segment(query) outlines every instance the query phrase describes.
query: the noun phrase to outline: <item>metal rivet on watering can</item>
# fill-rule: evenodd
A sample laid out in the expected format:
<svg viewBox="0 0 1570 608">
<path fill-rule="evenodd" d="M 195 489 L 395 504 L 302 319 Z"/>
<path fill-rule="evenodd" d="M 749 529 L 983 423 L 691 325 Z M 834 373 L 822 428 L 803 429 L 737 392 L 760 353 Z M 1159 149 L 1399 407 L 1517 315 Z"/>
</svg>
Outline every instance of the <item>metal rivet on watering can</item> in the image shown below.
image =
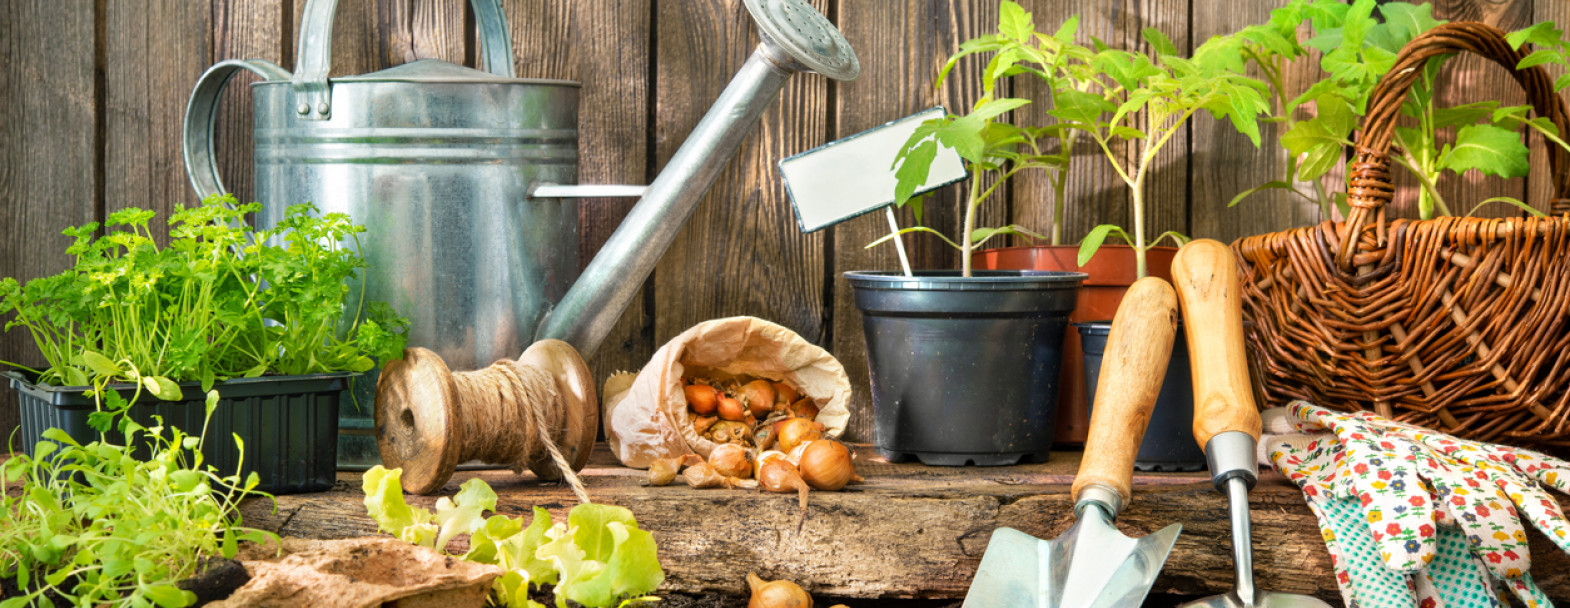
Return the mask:
<svg viewBox="0 0 1570 608">
<path fill-rule="evenodd" d="M 325 115 L 329 113 L 330 105 L 327 101 L 323 101 L 318 104 L 317 109 L 318 113 Z"/>
<path fill-rule="evenodd" d="M 310 108 L 308 103 L 302 101 L 298 105 L 296 109 L 297 113 L 304 115 L 310 113 Z"/>
</svg>

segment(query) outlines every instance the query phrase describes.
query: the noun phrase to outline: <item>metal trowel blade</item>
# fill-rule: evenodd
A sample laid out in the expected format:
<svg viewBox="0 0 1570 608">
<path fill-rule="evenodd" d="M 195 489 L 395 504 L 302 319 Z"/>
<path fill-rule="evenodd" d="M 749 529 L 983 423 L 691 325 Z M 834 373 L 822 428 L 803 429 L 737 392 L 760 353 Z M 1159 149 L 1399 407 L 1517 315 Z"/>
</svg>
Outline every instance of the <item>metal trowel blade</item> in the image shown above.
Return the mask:
<svg viewBox="0 0 1570 608">
<path fill-rule="evenodd" d="M 1086 508 L 1077 523 L 1057 539 L 1042 540 L 1011 528 L 1000 528 L 994 533 L 964 602 L 963 608 L 1137 608 L 1142 602 L 1170 552 L 1182 526 L 1175 524 L 1139 539 L 1128 538 L 1110 524 L 1099 508 Z"/>
</svg>

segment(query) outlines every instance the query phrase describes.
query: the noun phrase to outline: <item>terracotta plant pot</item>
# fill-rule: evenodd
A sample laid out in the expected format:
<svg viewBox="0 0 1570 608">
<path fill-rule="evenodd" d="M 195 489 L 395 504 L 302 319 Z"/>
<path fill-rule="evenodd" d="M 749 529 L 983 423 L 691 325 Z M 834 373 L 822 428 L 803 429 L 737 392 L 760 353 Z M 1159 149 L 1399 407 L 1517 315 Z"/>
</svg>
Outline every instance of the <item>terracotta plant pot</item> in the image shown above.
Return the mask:
<svg viewBox="0 0 1570 608">
<path fill-rule="evenodd" d="M 1124 294 L 1136 278 L 1135 250 L 1125 245 L 1103 245 L 1085 267 L 1077 265 L 1078 244 L 1058 246 L 1029 246 L 988 249 L 973 254 L 973 263 L 976 269 L 1009 270 L 1041 270 L 1083 272 L 1089 275 L 1078 292 L 1076 309 L 1069 316 L 1071 324 L 1112 319 Z M 1065 334 L 1054 441 L 1055 445 L 1082 445 L 1088 433 L 1089 419 L 1080 336 L 1075 330 Z M 1170 265 L 1177 248 L 1155 247 L 1147 251 L 1147 269 L 1150 275 L 1171 281 Z"/>
</svg>

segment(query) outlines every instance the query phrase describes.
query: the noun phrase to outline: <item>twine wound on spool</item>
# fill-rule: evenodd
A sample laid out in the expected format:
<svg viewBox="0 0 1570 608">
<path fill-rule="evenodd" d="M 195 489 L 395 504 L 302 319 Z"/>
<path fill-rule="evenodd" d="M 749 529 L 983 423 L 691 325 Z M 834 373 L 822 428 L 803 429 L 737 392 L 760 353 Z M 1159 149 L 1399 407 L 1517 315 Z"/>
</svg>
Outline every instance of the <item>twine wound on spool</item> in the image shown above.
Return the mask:
<svg viewBox="0 0 1570 608">
<path fill-rule="evenodd" d="M 375 421 L 381 457 L 387 466 L 404 468 L 405 489 L 418 494 L 429 494 L 443 487 L 458 463 L 474 460 L 508 467 L 519 474 L 527 467 L 544 480 L 565 479 L 581 502 L 591 502 L 576 472 L 586 463 L 598 424 L 598 404 L 589 370 L 577 352 L 564 342 L 549 340 L 534 344 L 516 361 L 500 361 L 480 371 L 452 373 L 435 353 L 423 348 L 407 348 L 403 359 L 387 364 L 378 382 Z"/>
</svg>

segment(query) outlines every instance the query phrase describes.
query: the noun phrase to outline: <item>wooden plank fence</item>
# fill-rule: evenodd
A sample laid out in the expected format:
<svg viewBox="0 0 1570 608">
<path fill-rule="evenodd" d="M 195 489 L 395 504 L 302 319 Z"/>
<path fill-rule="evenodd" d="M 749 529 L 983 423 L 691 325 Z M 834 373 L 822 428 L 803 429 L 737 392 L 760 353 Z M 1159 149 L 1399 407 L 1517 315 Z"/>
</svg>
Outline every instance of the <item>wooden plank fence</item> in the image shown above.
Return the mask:
<svg viewBox="0 0 1570 608">
<path fill-rule="evenodd" d="M 885 231 L 880 217 L 865 217 L 813 234 L 798 233 L 774 165 L 778 159 L 934 105 L 964 109 L 979 95 L 980 60 L 964 61 L 942 91 L 932 87 L 937 70 L 961 41 L 996 28 L 997 0 L 811 0 L 842 29 L 860 58 L 863 75 L 849 84 L 814 76 L 793 78 L 720 178 L 592 363 L 600 379 L 617 369 L 636 369 L 665 341 L 700 320 L 748 314 L 779 322 L 839 355 L 857 388 L 850 438 L 870 440 L 871 418 L 862 332 L 842 271 L 896 267 L 891 248 L 862 248 Z M 200 72 L 222 58 L 262 58 L 292 67 L 303 0 L 9 0 L 0 4 L 0 275 L 25 279 L 59 271 L 69 263 L 59 231 L 131 205 L 166 212 L 193 199 L 178 144 L 185 102 Z M 646 183 L 658 173 L 756 44 L 757 36 L 740 0 L 506 0 L 518 75 L 582 81 L 579 178 L 582 183 Z M 1167 229 L 1226 240 L 1320 221 L 1317 207 L 1275 191 L 1226 209 L 1232 195 L 1281 173 L 1285 153 L 1272 144 L 1258 151 L 1228 126 L 1201 115 L 1162 153 L 1146 197 L 1153 235 Z M 365 73 L 429 56 L 473 66 L 477 55 L 473 16 L 464 0 L 346 0 L 340 3 L 333 39 L 333 74 Z M 1263 19 L 1281 0 L 1020 0 L 1049 29 L 1074 13 L 1082 18 L 1081 33 L 1127 49 L 1141 45 L 1140 29 L 1157 26 L 1183 48 Z M 1053 218 L 1045 179 L 1025 176 L 1007 185 L 1007 194 L 983 213 L 986 223 L 1012 221 L 1036 228 L 1060 220 L 1074 240 L 1098 223 L 1127 221 L 1129 196 L 1106 163 L 1087 147 L 1070 180 L 1071 203 L 1064 218 Z M 1434 11 L 1440 18 L 1483 20 L 1511 30 L 1542 20 L 1570 21 L 1570 4 L 1561 0 L 1437 0 Z M 243 87 L 231 86 L 220 113 L 219 156 L 226 183 L 244 199 L 250 194 L 250 99 Z M 1439 94 L 1449 103 L 1494 99 L 1524 103 L 1503 70 L 1473 57 L 1449 64 Z M 605 242 L 633 201 L 589 200 L 582 203 L 580 254 L 585 261 Z M 1548 187 L 1541 178 L 1514 182 L 1478 178 L 1446 182 L 1446 200 L 1475 201 L 1501 194 L 1545 200 Z M 908 239 L 919 268 L 955 268 L 956 253 L 931 238 Z M 950 190 L 928 202 L 927 225 L 952 234 L 959 223 L 959 198 Z M 0 360 L 37 364 L 40 357 L 22 332 L 0 334 Z M 1322 75 L 1315 59 L 1291 68 L 1289 81 L 1300 91 Z M 0 436 L 16 424 L 15 397 L 0 395 Z M 1412 183 L 1406 183 L 1394 211 L 1415 215 Z M 1042 98 L 1034 83 L 1022 83 L 1015 94 Z M 1044 117 L 1045 103 L 1022 109 L 1031 120 Z M 1267 144 L 1280 134 L 1267 125 Z"/>
</svg>

